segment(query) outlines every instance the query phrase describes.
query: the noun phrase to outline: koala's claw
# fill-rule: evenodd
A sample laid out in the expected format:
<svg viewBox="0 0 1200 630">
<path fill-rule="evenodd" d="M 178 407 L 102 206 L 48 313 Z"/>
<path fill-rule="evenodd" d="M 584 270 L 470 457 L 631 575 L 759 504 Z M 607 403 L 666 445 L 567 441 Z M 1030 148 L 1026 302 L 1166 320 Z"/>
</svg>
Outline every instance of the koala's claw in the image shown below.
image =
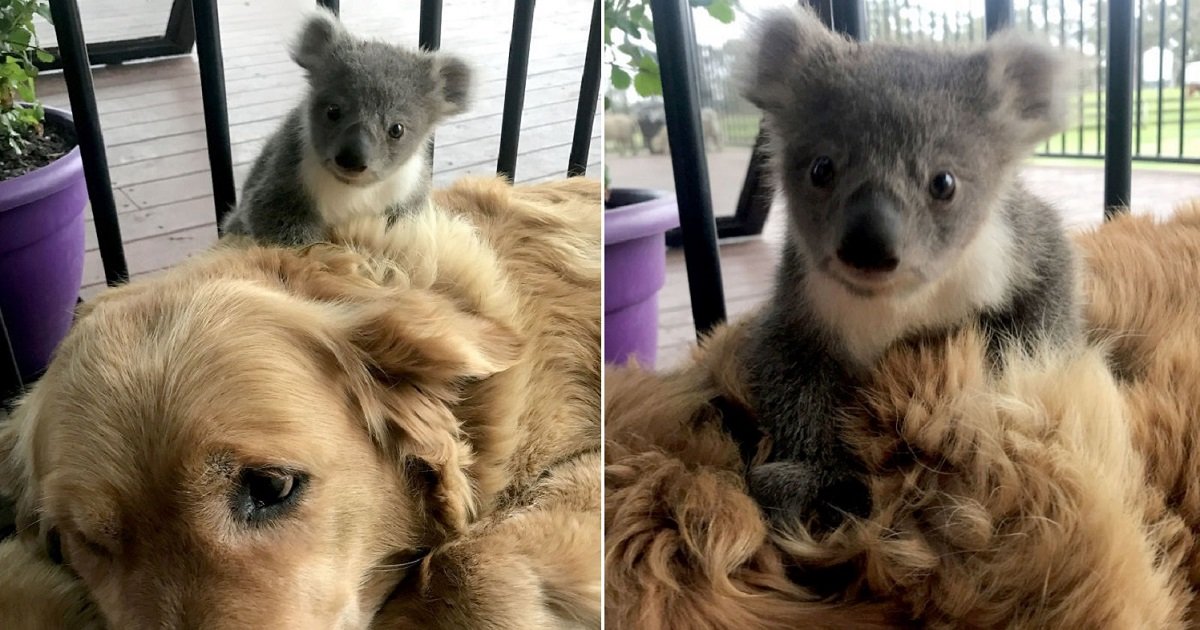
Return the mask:
<svg viewBox="0 0 1200 630">
<path fill-rule="evenodd" d="M 759 505 L 768 524 L 777 531 L 787 531 L 804 527 L 815 533 L 828 532 L 842 523 L 847 514 L 864 517 L 870 512 L 870 495 L 866 484 L 856 475 L 849 473 L 830 476 L 826 470 L 807 462 L 771 462 L 750 468 L 747 475 L 748 493 Z"/>
</svg>

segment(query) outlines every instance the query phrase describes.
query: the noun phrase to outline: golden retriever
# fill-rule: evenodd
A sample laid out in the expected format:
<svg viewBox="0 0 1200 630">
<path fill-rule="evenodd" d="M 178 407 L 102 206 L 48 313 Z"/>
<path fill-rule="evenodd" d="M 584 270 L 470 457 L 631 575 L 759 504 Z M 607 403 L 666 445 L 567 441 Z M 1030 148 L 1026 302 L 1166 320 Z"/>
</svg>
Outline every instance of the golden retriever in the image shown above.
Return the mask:
<svg viewBox="0 0 1200 630">
<path fill-rule="evenodd" d="M 406 217 L 390 228 L 374 218 L 335 228 L 329 242 L 297 250 L 230 241 L 159 276 L 109 291 L 86 305 L 48 370 L 0 432 L 0 452 L 7 453 L 3 484 L 17 499 L 17 523 L 24 540 L 56 547 L 112 628 L 344 628 L 429 626 L 463 627 L 447 618 L 425 620 L 425 602 L 453 602 L 454 619 L 477 620 L 504 611 L 492 628 L 600 626 L 599 424 L 600 336 L 599 186 L 583 179 L 518 188 L 487 179 L 464 181 L 434 196 L 438 209 Z M 516 592 L 496 588 L 505 579 L 525 586 Z"/>
<path fill-rule="evenodd" d="M 1200 554 L 1194 535 L 1200 523 L 1200 291 L 1200 208 L 1198 201 L 1163 223 L 1147 217 L 1123 217 L 1079 238 L 1088 259 L 1088 317 L 1093 347 L 1049 356 L 1012 356 L 1003 375 L 991 372 L 982 338 L 975 330 L 897 348 L 885 358 L 857 408 L 845 410 L 844 432 L 867 466 L 874 505 L 871 516 L 821 538 L 769 534 L 742 483 L 742 458 L 726 430 L 754 431 L 735 352 L 745 331 L 736 323 L 711 336 L 692 363 L 672 373 L 652 374 L 633 369 L 611 369 L 606 381 L 606 488 L 607 620 L 612 628 L 857 628 L 890 627 L 978 628 L 1185 628 L 1199 622 L 1196 593 L 1200 585 Z"/>
</svg>

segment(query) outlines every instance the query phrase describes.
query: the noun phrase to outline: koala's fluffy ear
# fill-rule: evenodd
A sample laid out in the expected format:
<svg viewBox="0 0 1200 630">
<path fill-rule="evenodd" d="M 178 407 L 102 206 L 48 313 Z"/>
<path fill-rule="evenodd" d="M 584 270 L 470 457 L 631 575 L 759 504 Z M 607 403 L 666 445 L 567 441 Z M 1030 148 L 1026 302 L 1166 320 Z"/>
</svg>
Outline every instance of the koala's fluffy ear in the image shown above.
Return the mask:
<svg viewBox="0 0 1200 630">
<path fill-rule="evenodd" d="M 441 113 L 446 116 L 454 115 L 464 112 L 468 106 L 471 92 L 472 73 L 470 67 L 458 57 L 435 53 L 433 61 L 433 70 L 438 92 L 441 97 L 442 104 Z"/>
<path fill-rule="evenodd" d="M 311 72 L 323 62 L 329 55 L 332 49 L 345 34 L 344 28 L 336 17 L 330 12 L 324 9 L 319 9 L 308 17 L 301 28 L 290 49 L 292 59 L 301 67 Z"/>
<path fill-rule="evenodd" d="M 817 76 L 821 73 L 833 71 L 832 67 L 840 56 L 854 49 L 854 43 L 828 29 L 810 8 L 800 6 L 774 9 L 757 18 L 740 46 L 738 74 L 741 78 L 743 95 L 752 103 L 767 112 L 775 111 L 786 106 L 794 100 L 795 81 L 806 76 Z"/>
<path fill-rule="evenodd" d="M 989 42 L 982 53 L 986 62 L 989 97 L 997 105 L 994 115 L 1000 118 L 997 122 L 1011 131 L 1012 136 L 1026 143 L 1035 143 L 1063 129 L 1069 123 L 1069 98 L 1077 90 L 1078 76 L 1074 71 L 1075 65 L 1070 57 L 1047 44 L 1013 31 L 996 34 Z"/>
</svg>

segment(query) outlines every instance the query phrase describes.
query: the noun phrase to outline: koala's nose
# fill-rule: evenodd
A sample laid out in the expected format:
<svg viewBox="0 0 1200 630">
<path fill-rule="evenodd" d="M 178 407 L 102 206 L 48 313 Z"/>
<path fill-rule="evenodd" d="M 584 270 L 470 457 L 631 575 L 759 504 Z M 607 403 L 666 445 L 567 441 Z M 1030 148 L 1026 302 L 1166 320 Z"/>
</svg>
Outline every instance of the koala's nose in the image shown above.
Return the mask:
<svg viewBox="0 0 1200 630">
<path fill-rule="evenodd" d="M 361 137 L 353 136 L 346 141 L 335 155 L 334 160 L 335 164 L 342 169 L 352 172 L 361 172 L 365 170 L 367 165 L 367 149 L 365 141 Z"/>
<path fill-rule="evenodd" d="M 867 272 L 891 272 L 899 266 L 898 243 L 899 223 L 895 203 L 885 196 L 870 192 L 861 194 L 857 193 L 847 201 L 843 234 L 836 253 L 839 260 L 852 268 Z"/>
<path fill-rule="evenodd" d="M 862 271 L 875 272 L 891 272 L 899 266 L 899 259 L 894 250 L 894 246 L 878 226 L 868 222 L 863 222 L 845 234 L 836 252 L 839 259 L 848 266 Z"/>
</svg>

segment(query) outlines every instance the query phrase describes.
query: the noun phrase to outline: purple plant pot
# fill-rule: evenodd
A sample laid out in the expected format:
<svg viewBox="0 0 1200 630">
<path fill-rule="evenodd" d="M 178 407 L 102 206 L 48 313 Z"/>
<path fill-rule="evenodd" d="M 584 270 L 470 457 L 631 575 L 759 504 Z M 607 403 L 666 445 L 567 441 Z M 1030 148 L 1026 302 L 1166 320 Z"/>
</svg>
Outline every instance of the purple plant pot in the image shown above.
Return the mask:
<svg viewBox="0 0 1200 630">
<path fill-rule="evenodd" d="M 605 359 L 607 363 L 622 364 L 634 358 L 642 367 L 653 368 L 656 358 L 658 323 L 658 295 L 664 283 L 666 256 L 665 233 L 680 224 L 675 196 L 659 191 L 631 189 L 613 189 L 606 208 L 604 224 L 605 261 Z"/>
<path fill-rule="evenodd" d="M 83 210 L 88 200 L 79 149 L 75 148 L 49 165 L 10 180 L 0 181 L 0 307 L 21 375 L 25 380 L 37 376 L 46 366 L 71 324 L 82 281 L 85 246 Z M 47 123 L 71 130 L 73 124 L 70 113 L 46 107 Z"/>
</svg>

